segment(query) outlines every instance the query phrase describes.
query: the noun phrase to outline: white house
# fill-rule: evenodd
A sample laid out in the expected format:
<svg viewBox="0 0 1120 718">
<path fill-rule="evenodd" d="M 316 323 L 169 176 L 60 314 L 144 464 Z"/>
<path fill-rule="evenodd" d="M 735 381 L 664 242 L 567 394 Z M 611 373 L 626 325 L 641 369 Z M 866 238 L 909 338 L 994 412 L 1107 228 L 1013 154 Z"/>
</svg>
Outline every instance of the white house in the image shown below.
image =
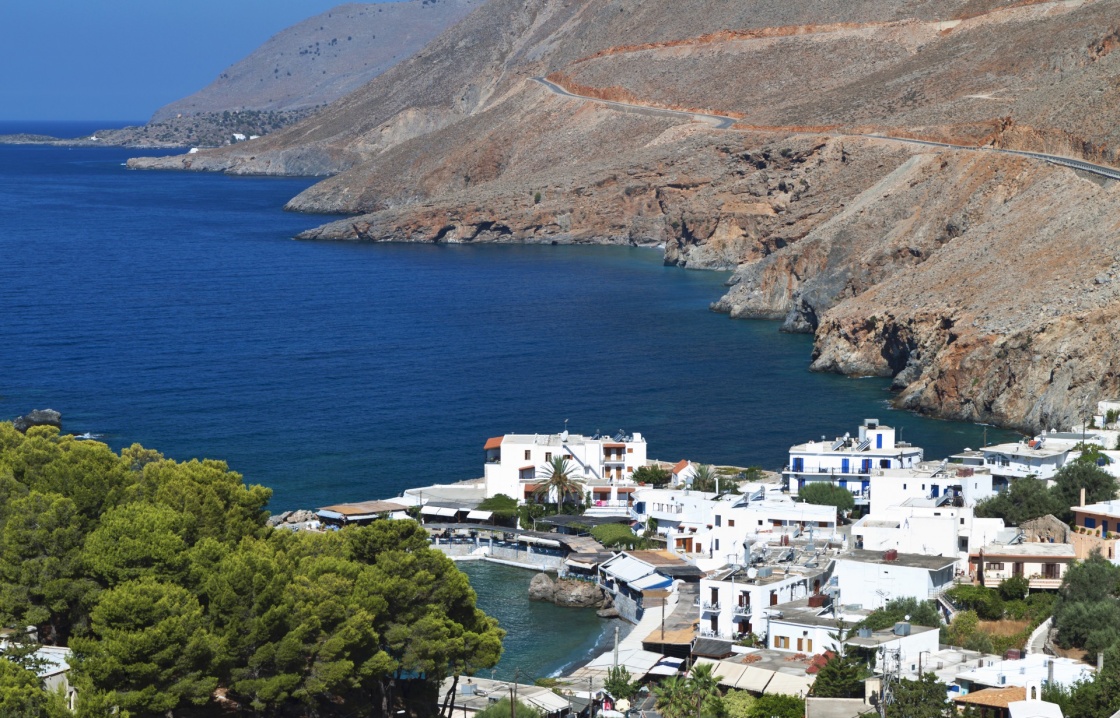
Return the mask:
<svg viewBox="0 0 1120 718">
<path fill-rule="evenodd" d="M 565 432 L 558 434 L 512 434 L 488 439 L 484 446 L 485 458 L 484 480 L 486 498 L 502 493 L 523 502 L 528 496 L 531 501 L 538 481 L 548 476 L 548 463 L 559 455 L 569 462 L 574 480 L 583 484 L 599 507 L 628 507 L 634 469 L 646 464 L 646 442 L 640 433 L 586 436 Z M 626 490 L 620 492 L 617 487 L 627 485 Z"/>
<path fill-rule="evenodd" d="M 860 518 L 851 528 L 852 542 L 855 548 L 881 552 L 893 549 L 901 553 L 954 558 L 957 562 L 956 570 L 962 573 L 968 570 L 970 552 L 978 551 L 983 546 L 996 540 L 1005 529 L 1004 520 L 997 518 L 976 518 L 971 506 L 954 506 L 951 497 L 942 496 L 936 499 L 909 499 L 899 506 L 893 506 L 880 513 L 872 513 Z"/>
<path fill-rule="evenodd" d="M 956 556 L 943 557 L 901 553 L 893 551 L 854 550 L 835 559 L 833 574 L 840 593 L 840 601 L 846 606 L 856 605 L 868 610 L 882 608 L 891 600 L 908 597 L 924 601 L 951 587 L 957 562 Z"/>
<path fill-rule="evenodd" d="M 951 457 L 953 461 L 967 465 L 988 468 L 994 478 L 993 487 L 997 490 L 1005 489 L 1011 479 L 1031 476 L 1046 481 L 1049 486 L 1058 470 L 1080 456 L 1081 452 L 1074 448 L 1082 441 L 1104 447 L 1112 446 L 1107 432 L 1061 433 L 1052 431 L 1043 433 L 1029 440 L 1002 443 L 984 447 L 978 450 L 968 449 Z"/>
<path fill-rule="evenodd" d="M 1069 687 L 1080 681 L 1091 681 L 1096 670 L 1083 662 L 1068 658 L 1054 657 L 1039 653 L 1012 660 L 1001 660 L 989 658 L 978 660 L 976 667 L 958 674 L 955 681 L 963 694 L 986 688 L 1001 688 L 1011 686 L 1024 687 L 1030 684 L 1042 684 L 1051 683 Z"/>
<path fill-rule="evenodd" d="M 987 468 L 940 462 L 922 462 L 912 467 L 895 469 L 882 469 L 874 471 L 870 478 L 868 513 L 880 514 L 913 499 L 941 499 L 947 496 L 953 499 L 952 503 L 972 507 L 978 502 L 996 494 L 991 473 Z"/>
<path fill-rule="evenodd" d="M 634 491 L 630 515 L 633 520 L 644 524 L 650 519 L 655 519 L 658 534 L 665 536 L 668 549 L 693 554 L 707 554 L 713 559 L 728 556 L 742 556 L 752 543 L 782 534 L 797 537 L 811 533 L 821 537 L 834 535 L 836 528 L 836 512 L 834 507 L 793 502 L 788 496 L 778 499 L 760 498 L 766 494 L 762 489 L 740 495 L 725 495 L 717 498 L 715 494 L 681 489 L 674 490 L 638 488 Z"/>
<path fill-rule="evenodd" d="M 828 482 L 850 491 L 859 503 L 866 503 L 870 486 L 870 476 L 875 469 L 910 468 L 922 460 L 923 450 L 896 439 L 896 429 L 880 424 L 877 419 L 865 419 L 856 438 L 846 434 L 831 441 L 823 439 L 792 446 L 789 453 L 789 463 L 782 475 L 788 483 L 790 495 L 796 496 L 804 485 L 813 482 Z"/>
<path fill-rule="evenodd" d="M 828 581 L 828 561 L 823 567 L 799 565 L 791 562 L 774 562 L 763 566 L 729 565 L 710 573 L 701 579 L 699 593 L 700 635 L 732 639 L 745 634 L 767 635 L 769 617 L 773 608 L 817 594 Z"/>
<path fill-rule="evenodd" d="M 811 655 L 840 649 L 836 638 L 843 635 L 845 646 L 867 649 L 878 653 L 879 649 L 899 650 L 902 663 L 938 649 L 939 629 L 902 623 L 890 629 L 875 631 L 869 629 L 852 630 L 853 626 L 865 617 L 867 612 L 861 611 L 836 613 L 829 607 L 788 607 L 772 613 L 769 623 L 768 646 L 774 650 Z"/>
<path fill-rule="evenodd" d="M 1027 578 L 1031 589 L 1058 589 L 1066 572 L 1076 560 L 1076 553 L 1073 544 L 1041 542 L 1017 542 L 988 544 L 970 555 L 970 573 L 979 584 L 995 589 L 1005 580 L 1013 576 L 1022 576 Z"/>
</svg>

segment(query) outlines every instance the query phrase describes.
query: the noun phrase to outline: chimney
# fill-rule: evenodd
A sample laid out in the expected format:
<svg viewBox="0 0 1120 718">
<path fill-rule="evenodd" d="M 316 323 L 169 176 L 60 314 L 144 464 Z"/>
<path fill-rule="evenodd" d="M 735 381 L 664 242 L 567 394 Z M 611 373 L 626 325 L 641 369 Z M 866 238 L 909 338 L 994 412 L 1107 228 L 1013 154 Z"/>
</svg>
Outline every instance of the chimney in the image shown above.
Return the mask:
<svg viewBox="0 0 1120 718">
<path fill-rule="evenodd" d="M 1086 504 L 1086 488 L 1082 487 L 1080 491 L 1080 507 L 1084 507 Z"/>
<path fill-rule="evenodd" d="M 1048 672 L 1047 685 L 1053 686 L 1054 682 L 1054 674 L 1055 670 L 1054 659 L 1050 658 L 1047 662 L 1048 668 Z"/>
</svg>

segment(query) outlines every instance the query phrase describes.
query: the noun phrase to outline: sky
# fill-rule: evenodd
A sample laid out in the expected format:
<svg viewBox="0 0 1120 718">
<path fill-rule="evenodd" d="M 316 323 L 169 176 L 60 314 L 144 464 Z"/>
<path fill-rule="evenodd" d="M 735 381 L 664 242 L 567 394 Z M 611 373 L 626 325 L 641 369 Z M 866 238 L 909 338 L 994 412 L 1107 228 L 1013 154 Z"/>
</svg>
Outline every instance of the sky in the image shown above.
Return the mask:
<svg viewBox="0 0 1120 718">
<path fill-rule="evenodd" d="M 146 121 L 157 108 L 207 86 L 221 72 L 282 29 L 338 5 L 345 0 L 0 0 L 0 120 L 111 120 Z"/>
</svg>

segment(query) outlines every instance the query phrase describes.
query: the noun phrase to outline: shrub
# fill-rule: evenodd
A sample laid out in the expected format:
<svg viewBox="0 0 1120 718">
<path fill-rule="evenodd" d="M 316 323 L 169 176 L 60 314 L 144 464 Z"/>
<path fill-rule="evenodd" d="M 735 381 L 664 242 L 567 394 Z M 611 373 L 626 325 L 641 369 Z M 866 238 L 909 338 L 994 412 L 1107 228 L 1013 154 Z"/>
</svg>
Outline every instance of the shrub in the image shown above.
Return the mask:
<svg viewBox="0 0 1120 718">
<path fill-rule="evenodd" d="M 799 497 L 807 503 L 819 505 L 832 505 L 839 511 L 845 511 L 854 508 L 854 499 L 851 493 L 847 490 L 826 482 L 814 482 L 806 485 L 799 491 Z"/>
<path fill-rule="evenodd" d="M 638 536 L 627 526 L 623 524 L 602 524 L 591 529 L 591 536 L 606 547 L 637 547 L 642 543 L 642 539 Z"/>
<path fill-rule="evenodd" d="M 1004 580 L 999 586 L 997 590 L 1001 598 L 1005 601 L 1010 601 L 1021 600 L 1027 596 L 1029 589 L 1029 581 L 1025 576 L 1018 575 Z"/>
</svg>

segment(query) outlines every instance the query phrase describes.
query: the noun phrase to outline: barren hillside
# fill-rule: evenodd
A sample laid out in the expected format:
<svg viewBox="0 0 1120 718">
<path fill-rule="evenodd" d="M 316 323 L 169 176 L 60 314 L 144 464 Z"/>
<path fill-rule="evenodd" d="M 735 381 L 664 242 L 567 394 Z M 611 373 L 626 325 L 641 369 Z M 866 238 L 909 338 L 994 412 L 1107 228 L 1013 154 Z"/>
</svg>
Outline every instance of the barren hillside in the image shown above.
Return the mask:
<svg viewBox="0 0 1120 718">
<path fill-rule="evenodd" d="M 866 136 L 876 134 L 1055 152 L 1107 163 L 1116 161 L 1120 135 L 1108 112 L 1120 102 L 1120 23 L 1115 0 L 1027 1 L 754 0 L 747 2 L 616 0 L 492 0 L 415 55 L 305 122 L 250 143 L 190 156 L 132 161 L 139 168 L 332 175 L 291 201 L 292 210 L 358 214 L 325 225 L 307 237 L 388 241 L 612 242 L 665 245 L 666 261 L 690 267 L 736 267 L 730 290 L 715 307 L 735 317 L 783 318 L 787 330 L 817 332 L 814 369 L 894 376 L 902 404 L 928 412 L 1033 428 L 1071 423 L 1088 401 L 1120 393 L 1107 336 L 1120 306 L 1111 287 L 1120 257 L 1116 187 L 1037 160 L 988 152 L 934 148 Z M 740 118 L 734 129 L 725 130 L 637 107 L 717 110 Z M 532 79 L 544 75 L 579 94 L 625 101 L 626 108 L 559 96 Z"/>
</svg>

